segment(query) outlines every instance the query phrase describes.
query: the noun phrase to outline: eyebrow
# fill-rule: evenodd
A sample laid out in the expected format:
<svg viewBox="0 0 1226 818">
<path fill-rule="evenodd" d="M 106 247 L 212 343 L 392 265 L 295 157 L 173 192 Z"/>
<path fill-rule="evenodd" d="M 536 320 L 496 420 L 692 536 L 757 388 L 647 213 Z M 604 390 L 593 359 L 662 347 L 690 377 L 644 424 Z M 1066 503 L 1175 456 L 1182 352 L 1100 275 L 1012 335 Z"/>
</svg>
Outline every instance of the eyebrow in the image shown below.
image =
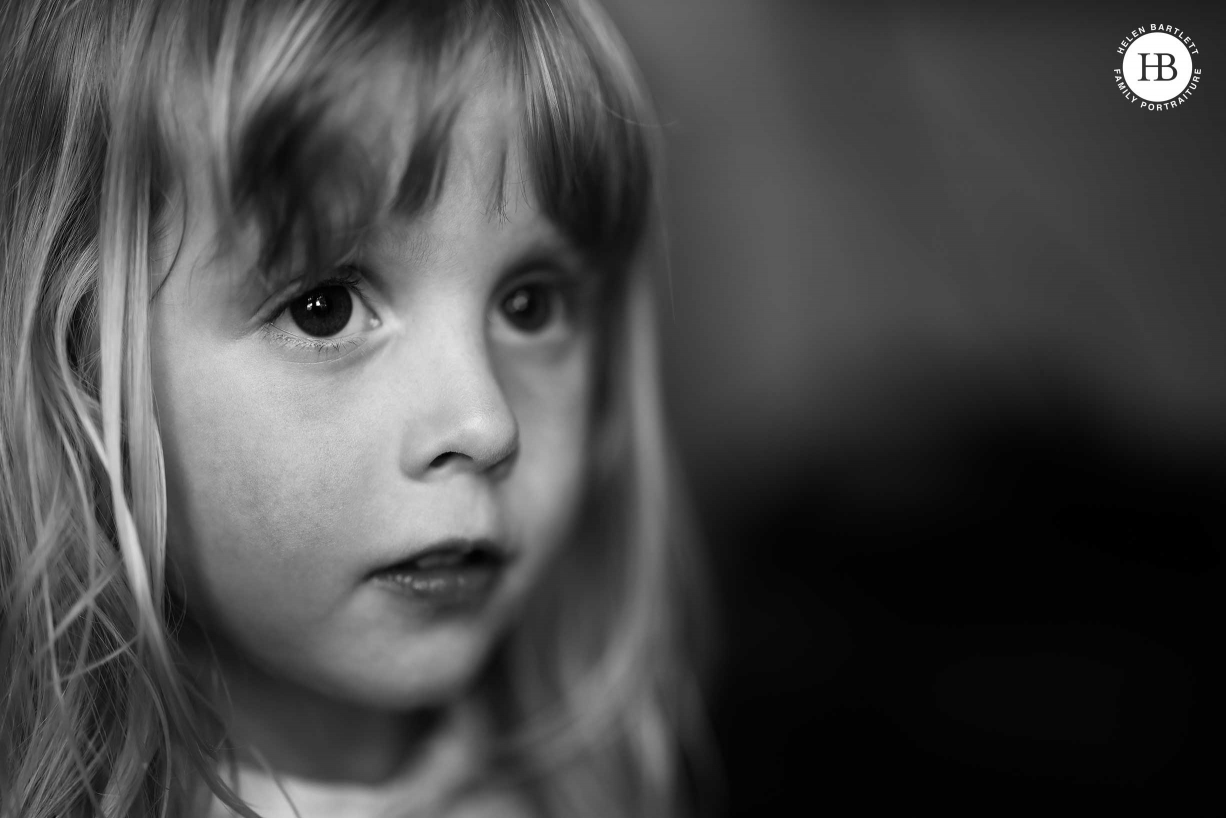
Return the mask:
<svg viewBox="0 0 1226 818">
<path fill-rule="evenodd" d="M 426 231 L 419 229 L 420 219 L 409 219 L 404 239 L 397 238 L 395 242 L 377 241 L 364 243 L 359 249 L 359 253 L 368 249 L 387 250 L 389 246 L 394 246 L 396 255 L 415 265 L 425 264 L 437 255 L 442 243 L 439 238 Z"/>
</svg>

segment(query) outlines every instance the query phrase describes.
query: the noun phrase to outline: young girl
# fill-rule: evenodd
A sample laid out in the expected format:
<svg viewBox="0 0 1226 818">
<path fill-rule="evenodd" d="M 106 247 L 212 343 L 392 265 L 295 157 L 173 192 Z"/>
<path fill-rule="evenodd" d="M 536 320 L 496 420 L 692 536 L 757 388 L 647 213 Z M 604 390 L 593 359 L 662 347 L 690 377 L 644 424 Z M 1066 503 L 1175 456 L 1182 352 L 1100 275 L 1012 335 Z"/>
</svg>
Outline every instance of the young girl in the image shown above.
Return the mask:
<svg viewBox="0 0 1226 818">
<path fill-rule="evenodd" d="M 613 27 L 588 0 L 27 0 L 3 4 L 0 41 L 0 813 L 7 816 L 656 816 L 680 811 L 696 705 L 691 658 L 695 569 L 672 484 L 655 383 L 650 289 L 643 262 L 655 196 L 654 125 L 637 77 Z"/>
</svg>

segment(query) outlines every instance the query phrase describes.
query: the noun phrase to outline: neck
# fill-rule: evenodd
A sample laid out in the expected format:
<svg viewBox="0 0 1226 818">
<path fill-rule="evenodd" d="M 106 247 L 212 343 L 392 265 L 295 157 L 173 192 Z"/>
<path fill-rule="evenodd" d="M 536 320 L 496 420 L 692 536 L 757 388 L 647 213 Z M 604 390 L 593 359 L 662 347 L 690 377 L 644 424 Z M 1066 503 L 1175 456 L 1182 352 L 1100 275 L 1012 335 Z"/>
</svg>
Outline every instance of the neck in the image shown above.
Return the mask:
<svg viewBox="0 0 1226 818">
<path fill-rule="evenodd" d="M 397 776 L 416 758 L 444 722 L 442 708 L 394 713 L 332 701 L 306 690 L 291 695 L 282 688 L 268 688 L 248 680 L 228 681 L 232 704 L 228 716 L 229 734 L 240 760 L 257 767 L 267 765 L 276 771 L 295 777 L 338 783 L 379 784 Z"/>
</svg>

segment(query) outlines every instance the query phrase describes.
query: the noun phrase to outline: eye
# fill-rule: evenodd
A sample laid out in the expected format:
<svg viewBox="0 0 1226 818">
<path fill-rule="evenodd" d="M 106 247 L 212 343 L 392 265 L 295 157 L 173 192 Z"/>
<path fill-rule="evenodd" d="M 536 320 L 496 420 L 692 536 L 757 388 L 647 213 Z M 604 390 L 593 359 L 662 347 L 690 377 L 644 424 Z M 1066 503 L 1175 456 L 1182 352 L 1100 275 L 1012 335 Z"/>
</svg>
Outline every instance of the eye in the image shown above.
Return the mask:
<svg viewBox="0 0 1226 818">
<path fill-rule="evenodd" d="M 509 324 L 519 332 L 532 334 L 541 332 L 564 309 L 558 289 L 543 283 L 528 283 L 517 286 L 502 298 L 499 308 Z"/>
<path fill-rule="evenodd" d="M 343 267 L 335 277 L 300 290 L 282 301 L 263 328 L 262 337 L 290 361 L 312 363 L 338 359 L 364 345 L 382 322 L 370 306 L 364 291 L 364 280 L 359 270 Z"/>
<path fill-rule="evenodd" d="M 307 342 L 345 337 L 379 326 L 379 321 L 362 296 L 362 277 L 354 270 L 346 270 L 343 274 L 290 297 L 280 308 L 270 324 L 273 328 Z"/>
</svg>

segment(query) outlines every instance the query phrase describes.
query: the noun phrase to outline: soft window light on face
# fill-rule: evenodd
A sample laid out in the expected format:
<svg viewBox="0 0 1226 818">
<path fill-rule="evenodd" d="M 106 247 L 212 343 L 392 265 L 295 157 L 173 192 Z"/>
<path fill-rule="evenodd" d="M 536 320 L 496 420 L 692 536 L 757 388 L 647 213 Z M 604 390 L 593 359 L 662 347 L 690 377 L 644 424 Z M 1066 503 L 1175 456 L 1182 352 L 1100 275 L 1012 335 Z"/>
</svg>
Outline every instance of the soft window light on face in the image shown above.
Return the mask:
<svg viewBox="0 0 1226 818">
<path fill-rule="evenodd" d="M 182 578 L 188 609 L 237 655 L 279 684 L 369 706 L 402 708 L 447 697 L 472 676 L 551 556 L 566 543 L 584 480 L 592 371 L 591 276 L 527 195 L 509 196 L 505 215 L 490 215 L 487 204 L 491 173 L 523 174 L 517 155 L 505 169 L 496 159 L 506 125 L 495 94 L 488 92 L 469 100 L 455 128 L 446 185 L 436 206 L 412 220 L 388 217 L 345 265 L 307 286 L 289 284 L 257 306 L 254 320 L 236 315 L 235 275 L 206 251 L 216 225 L 192 219 L 176 266 L 161 287 L 153 311 L 154 372 L 169 491 L 168 556 Z M 480 544 L 504 560 L 496 582 L 478 604 L 441 611 L 372 577 L 441 543 Z"/>
</svg>

